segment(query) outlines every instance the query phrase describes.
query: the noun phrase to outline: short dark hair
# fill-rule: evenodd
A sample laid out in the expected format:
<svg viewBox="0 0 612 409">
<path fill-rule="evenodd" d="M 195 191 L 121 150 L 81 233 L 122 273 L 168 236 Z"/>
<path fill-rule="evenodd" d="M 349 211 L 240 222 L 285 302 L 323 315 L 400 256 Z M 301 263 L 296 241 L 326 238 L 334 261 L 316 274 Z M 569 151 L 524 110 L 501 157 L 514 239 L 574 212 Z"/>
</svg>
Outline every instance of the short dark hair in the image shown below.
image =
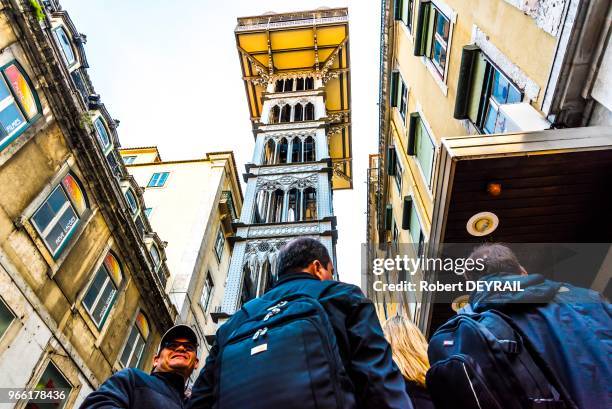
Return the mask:
<svg viewBox="0 0 612 409">
<path fill-rule="evenodd" d="M 327 248 L 319 241 L 315 239 L 307 237 L 301 237 L 293 240 L 284 245 L 280 250 L 278 258 L 278 274 L 280 275 L 300 271 L 305 268 L 311 263 L 317 259 L 325 267 L 331 260 Z"/>
<path fill-rule="evenodd" d="M 476 269 L 466 272 L 467 279 L 477 279 L 486 275 L 496 274 L 497 275 L 509 275 L 520 274 L 522 271 L 522 267 L 513 251 L 508 246 L 498 243 L 487 243 L 476 247 L 472 252 L 468 258 L 475 260 L 480 259 L 485 268 L 480 271 Z"/>
</svg>

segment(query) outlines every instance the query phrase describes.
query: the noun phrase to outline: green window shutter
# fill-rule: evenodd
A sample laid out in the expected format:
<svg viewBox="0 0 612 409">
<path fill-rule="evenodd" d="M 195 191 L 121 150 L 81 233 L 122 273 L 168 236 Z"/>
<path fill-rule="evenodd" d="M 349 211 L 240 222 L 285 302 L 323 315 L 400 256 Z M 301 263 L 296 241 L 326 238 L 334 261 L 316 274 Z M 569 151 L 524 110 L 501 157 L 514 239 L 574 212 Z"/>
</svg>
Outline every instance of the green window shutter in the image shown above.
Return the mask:
<svg viewBox="0 0 612 409">
<path fill-rule="evenodd" d="M 390 98 L 391 106 L 393 107 L 397 107 L 397 103 L 399 91 L 398 92 L 400 81 L 400 75 L 398 71 L 393 71 L 391 75 L 391 87 Z"/>
<path fill-rule="evenodd" d="M 412 212 L 413 200 L 411 196 L 405 196 L 404 199 L 403 203 L 402 226 L 402 230 L 406 230 L 410 229 L 411 216 Z"/>
<path fill-rule="evenodd" d="M 457 91 L 455 103 L 454 116 L 455 119 L 466 119 L 468 116 L 468 107 L 470 100 L 470 92 L 472 87 L 473 73 L 476 60 L 480 51 L 479 47 L 474 44 L 463 46 L 458 83 L 457 84 Z"/>
<path fill-rule="evenodd" d="M 394 16 L 395 20 L 399 20 L 399 21 L 403 20 L 402 17 L 403 6 L 404 0 L 395 0 L 394 7 Z"/>
<path fill-rule="evenodd" d="M 422 54 L 428 57 L 431 58 L 432 50 L 432 44 L 434 35 L 434 31 L 435 19 L 438 12 L 430 3 L 429 11 L 427 15 L 428 20 L 427 21 L 427 25 L 425 41 L 425 47 Z"/>
<path fill-rule="evenodd" d="M 391 230 L 392 226 L 392 220 L 393 216 L 392 211 L 392 206 L 391 204 L 387 204 L 385 211 L 385 230 Z"/>
<path fill-rule="evenodd" d="M 472 78 L 469 95 L 470 95 L 467 108 L 467 115 L 473 123 L 477 123 L 483 91 L 485 87 L 485 80 L 487 68 L 487 64 L 483 53 L 478 53 L 475 58 L 474 65 L 472 72 Z"/>
<path fill-rule="evenodd" d="M 417 18 L 416 33 L 415 37 L 414 52 L 414 56 L 420 56 L 425 55 L 429 24 L 429 15 L 433 13 L 431 13 L 431 6 L 430 2 L 419 2 L 419 10 Z"/>
<path fill-rule="evenodd" d="M 390 147 L 388 148 L 387 161 L 387 172 L 389 176 L 395 176 L 395 170 L 396 166 L 395 160 L 396 162 L 396 156 L 395 147 Z"/>
<path fill-rule="evenodd" d="M 419 126 L 420 115 L 416 112 L 410 114 L 409 125 L 408 135 L 407 154 L 410 155 L 415 155 L 415 144 L 417 128 Z"/>
</svg>

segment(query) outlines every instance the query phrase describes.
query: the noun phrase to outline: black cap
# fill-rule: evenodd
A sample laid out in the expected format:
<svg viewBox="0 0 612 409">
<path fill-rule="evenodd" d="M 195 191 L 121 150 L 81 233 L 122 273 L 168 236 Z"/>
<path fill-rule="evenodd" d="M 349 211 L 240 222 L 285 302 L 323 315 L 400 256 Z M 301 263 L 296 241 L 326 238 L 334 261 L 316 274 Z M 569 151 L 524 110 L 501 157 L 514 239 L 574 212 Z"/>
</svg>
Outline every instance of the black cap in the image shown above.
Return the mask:
<svg viewBox="0 0 612 409">
<path fill-rule="evenodd" d="M 180 324 L 172 327 L 163 335 L 160 342 L 160 346 L 159 350 L 161 351 L 165 344 L 174 340 L 178 338 L 184 338 L 192 342 L 196 346 L 198 346 L 198 338 L 194 330 L 190 326 L 182 324 Z"/>
</svg>

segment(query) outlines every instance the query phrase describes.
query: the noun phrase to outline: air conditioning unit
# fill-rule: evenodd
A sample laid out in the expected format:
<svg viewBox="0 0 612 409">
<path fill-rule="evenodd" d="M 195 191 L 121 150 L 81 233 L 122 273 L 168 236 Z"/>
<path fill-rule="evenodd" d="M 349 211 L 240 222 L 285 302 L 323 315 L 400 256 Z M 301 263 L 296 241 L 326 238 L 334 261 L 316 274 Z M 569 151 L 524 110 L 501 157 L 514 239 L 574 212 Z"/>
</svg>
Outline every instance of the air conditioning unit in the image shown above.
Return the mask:
<svg viewBox="0 0 612 409">
<path fill-rule="evenodd" d="M 550 129 L 551 125 L 540 113 L 527 102 L 521 102 L 523 103 L 503 104 L 499 106 L 499 113 L 503 118 L 504 127 L 503 128 L 502 133 L 520 132 L 529 131 L 537 131 Z"/>
</svg>

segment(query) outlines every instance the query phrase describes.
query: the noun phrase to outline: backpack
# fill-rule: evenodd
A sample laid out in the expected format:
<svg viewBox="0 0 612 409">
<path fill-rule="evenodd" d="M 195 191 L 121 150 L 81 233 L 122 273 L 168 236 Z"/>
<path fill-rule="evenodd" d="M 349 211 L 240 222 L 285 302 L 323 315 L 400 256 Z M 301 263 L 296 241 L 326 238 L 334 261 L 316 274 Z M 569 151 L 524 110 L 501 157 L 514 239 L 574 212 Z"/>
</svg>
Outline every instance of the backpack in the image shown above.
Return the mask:
<svg viewBox="0 0 612 409">
<path fill-rule="evenodd" d="M 539 354 L 511 318 L 498 311 L 491 310 L 476 314 L 459 314 L 438 329 L 431 338 L 428 351 L 431 367 L 426 376 L 426 384 L 437 409 L 455 408 L 470 409 L 576 409 L 568 394 Z"/>
<path fill-rule="evenodd" d="M 309 294 L 293 294 L 270 300 L 265 297 L 253 300 L 242 306 L 248 317 L 238 324 L 228 337 L 219 343 L 219 383 L 217 393 L 218 409 L 242 409 L 277 408 L 306 409 L 323 408 L 327 409 L 351 407 L 352 405 L 345 406 L 342 384 L 346 374 L 339 352 L 334 332 L 326 312 L 318 300 L 322 293 L 336 282 L 318 282 L 318 286 L 310 286 Z"/>
</svg>

